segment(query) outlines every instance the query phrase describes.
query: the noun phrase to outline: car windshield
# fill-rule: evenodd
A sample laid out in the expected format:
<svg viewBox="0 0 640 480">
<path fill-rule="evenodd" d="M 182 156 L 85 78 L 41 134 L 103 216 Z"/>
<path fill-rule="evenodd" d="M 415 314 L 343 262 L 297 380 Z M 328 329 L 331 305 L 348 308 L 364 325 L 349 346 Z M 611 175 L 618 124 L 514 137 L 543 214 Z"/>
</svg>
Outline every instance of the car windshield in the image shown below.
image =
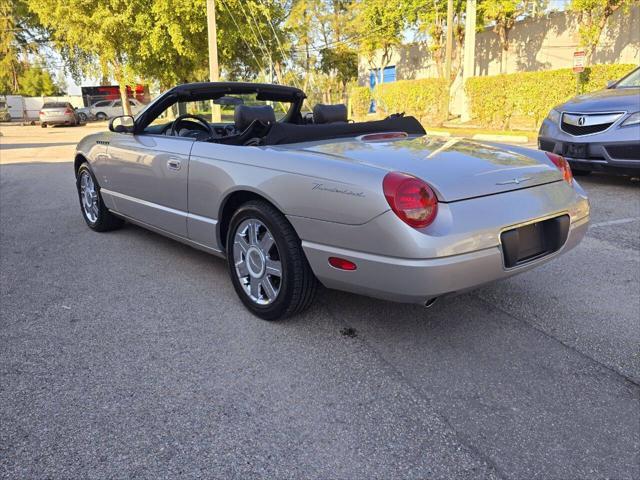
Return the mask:
<svg viewBox="0 0 640 480">
<path fill-rule="evenodd" d="M 289 102 L 279 102 L 260 100 L 256 99 L 256 94 L 235 94 L 231 95 L 227 95 L 215 102 L 220 106 L 221 118 L 223 124 L 234 125 L 234 114 L 235 106 L 240 104 L 252 106 L 256 106 L 271 105 L 275 112 L 276 119 L 279 120 L 285 117 L 291 105 Z M 211 122 L 211 101 L 207 100 L 196 100 L 198 101 L 179 102 L 172 105 L 150 123 L 153 125 L 162 124 L 175 119 L 178 116 L 184 114 L 191 114 L 200 116 Z"/>
<path fill-rule="evenodd" d="M 627 76 L 618 82 L 615 86 L 615 88 L 636 88 L 640 87 L 640 68 L 635 70 Z"/>
<path fill-rule="evenodd" d="M 45 103 L 42 108 L 44 109 L 55 108 L 66 108 L 67 106 L 67 104 L 62 102 L 51 102 L 49 103 Z"/>
</svg>

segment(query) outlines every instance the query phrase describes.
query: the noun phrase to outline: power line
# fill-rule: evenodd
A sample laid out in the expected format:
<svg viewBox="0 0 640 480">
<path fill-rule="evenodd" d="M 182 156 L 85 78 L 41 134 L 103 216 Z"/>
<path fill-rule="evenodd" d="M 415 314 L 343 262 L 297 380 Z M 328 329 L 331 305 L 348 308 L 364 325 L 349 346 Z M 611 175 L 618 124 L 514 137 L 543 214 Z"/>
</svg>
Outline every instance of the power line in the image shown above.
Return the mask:
<svg viewBox="0 0 640 480">
<path fill-rule="evenodd" d="M 273 24 L 269 18 L 265 14 L 265 18 L 270 27 L 273 32 L 275 38 L 279 48 L 283 56 L 283 60 L 287 58 L 287 56 L 283 46 L 278 37 L 277 33 Z M 301 89 L 298 80 L 294 74 L 293 80 L 296 87 Z M 259 0 L 263 6 L 267 7 L 263 0 Z"/>
<path fill-rule="evenodd" d="M 258 37 L 258 35 L 251 24 L 249 20 L 247 20 L 247 24 L 249 27 L 258 46 L 261 50 L 264 55 L 268 58 L 269 56 L 269 51 L 267 47 L 261 43 Z M 243 1 L 245 0 L 239 0 L 239 4 L 246 19 L 248 16 L 244 8 Z"/>
<path fill-rule="evenodd" d="M 229 8 L 223 0 L 219 0 L 221 4 L 225 7 L 238 31 L 240 33 L 240 37 L 251 53 L 256 61 L 256 65 L 261 69 L 259 70 L 264 70 L 264 67 L 258 59 L 254 51 L 244 37 L 240 32 L 241 32 L 240 28 L 233 14 Z"/>
</svg>

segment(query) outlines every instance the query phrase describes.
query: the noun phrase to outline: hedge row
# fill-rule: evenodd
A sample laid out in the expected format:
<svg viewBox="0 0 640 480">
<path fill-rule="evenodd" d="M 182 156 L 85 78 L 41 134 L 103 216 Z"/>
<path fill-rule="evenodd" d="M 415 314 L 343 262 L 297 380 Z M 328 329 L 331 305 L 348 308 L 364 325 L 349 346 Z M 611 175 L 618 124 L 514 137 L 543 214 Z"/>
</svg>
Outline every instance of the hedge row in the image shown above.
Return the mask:
<svg viewBox="0 0 640 480">
<path fill-rule="evenodd" d="M 376 105 L 376 112 L 384 116 L 395 113 L 403 112 L 431 124 L 442 121 L 444 117 L 446 100 L 445 91 L 446 85 L 444 80 L 429 78 L 414 80 L 403 80 L 377 85 L 372 91 L 367 87 L 356 87 L 350 91 L 351 110 L 354 117 L 363 118 L 369 111 L 371 101 L 374 100 Z"/>
<path fill-rule="evenodd" d="M 596 65 L 589 67 L 579 76 L 580 82 L 578 87 L 576 75 L 569 69 L 534 72 L 525 72 L 502 75 L 470 78 L 466 83 L 466 91 L 469 96 L 474 123 L 484 127 L 501 128 L 509 128 L 512 118 L 525 119 L 530 128 L 536 128 L 553 107 L 580 93 L 590 92 L 605 87 L 608 80 L 619 79 L 637 66 L 630 64 L 616 64 L 614 65 Z M 361 119 L 367 115 L 372 100 L 376 101 L 376 111 L 383 115 L 401 112 L 414 116 L 427 125 L 436 125 L 444 119 L 446 97 L 444 80 L 430 78 L 428 79 L 404 80 L 378 85 L 372 90 L 367 86 L 353 88 L 350 92 L 350 105 L 353 118 Z"/>
<path fill-rule="evenodd" d="M 402 112 L 417 118 L 428 123 L 439 122 L 444 119 L 446 100 L 446 81 L 439 79 L 430 78 L 414 80 L 404 80 L 378 85 L 373 92 L 377 111 L 385 115 Z"/>
<path fill-rule="evenodd" d="M 595 65 L 586 69 L 579 77 L 579 84 L 575 74 L 569 69 L 535 72 L 525 72 L 483 77 L 474 77 L 467 80 L 465 87 L 470 100 L 472 115 L 476 123 L 486 127 L 509 128 L 512 117 L 524 117 L 532 120 L 531 124 L 539 125 L 553 107 L 564 102 L 579 93 L 585 93 L 604 88 L 608 80 L 619 79 L 637 66 L 631 64 L 617 64 L 613 65 Z"/>
<path fill-rule="evenodd" d="M 370 105 L 372 98 L 371 90 L 368 86 L 362 87 L 359 86 L 352 88 L 349 94 L 349 99 L 352 115 L 357 118 L 361 118 L 367 115 L 369 111 Z"/>
</svg>

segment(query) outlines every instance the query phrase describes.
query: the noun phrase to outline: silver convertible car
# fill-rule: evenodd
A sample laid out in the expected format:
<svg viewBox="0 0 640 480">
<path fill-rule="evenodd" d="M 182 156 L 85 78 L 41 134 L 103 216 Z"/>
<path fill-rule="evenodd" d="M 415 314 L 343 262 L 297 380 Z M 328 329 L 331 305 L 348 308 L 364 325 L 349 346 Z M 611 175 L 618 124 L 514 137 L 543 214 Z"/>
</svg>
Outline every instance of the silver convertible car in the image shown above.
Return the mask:
<svg viewBox="0 0 640 480">
<path fill-rule="evenodd" d="M 301 114 L 305 95 L 300 89 L 276 85 L 244 83 L 199 83 L 180 85 L 163 94 L 134 117 L 112 118 L 108 132 L 89 135 L 78 144 L 74 165 L 82 214 L 89 228 L 99 232 L 115 229 L 126 220 L 227 259 L 230 276 L 239 297 L 249 310 L 263 319 L 274 320 L 300 312 L 311 304 L 318 285 L 390 300 L 430 305 L 441 296 L 460 292 L 531 269 L 578 245 L 589 223 L 589 204 L 583 189 L 574 181 L 568 163 L 557 154 L 510 146 L 429 137 L 416 119 L 399 113 L 379 121 L 349 122 L 345 105 L 315 105 L 312 114 Z M 222 109 L 222 121 L 214 123 L 197 112 L 211 112 L 212 102 Z"/>
</svg>

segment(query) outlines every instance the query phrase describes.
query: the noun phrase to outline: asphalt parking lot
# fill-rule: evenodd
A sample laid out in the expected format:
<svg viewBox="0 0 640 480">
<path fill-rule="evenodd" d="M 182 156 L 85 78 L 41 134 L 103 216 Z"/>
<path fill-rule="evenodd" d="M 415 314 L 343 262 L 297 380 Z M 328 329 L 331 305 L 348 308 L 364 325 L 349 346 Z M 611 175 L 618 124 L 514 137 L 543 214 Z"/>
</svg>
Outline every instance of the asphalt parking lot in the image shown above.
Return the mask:
<svg viewBox="0 0 640 480">
<path fill-rule="evenodd" d="M 154 478 L 485 479 L 640 479 L 640 182 L 597 174 L 579 180 L 591 197 L 592 225 L 583 243 L 571 252 L 535 270 L 460 296 L 443 300 L 430 309 L 390 303 L 324 289 L 306 314 L 277 324 L 257 320 L 242 307 L 227 277 L 225 262 L 134 226 L 103 235 L 88 230 L 80 214 L 70 160 L 76 140 L 99 126 L 71 128 L 3 127 L 0 143 L 0 475 L 4 478 Z"/>
</svg>

